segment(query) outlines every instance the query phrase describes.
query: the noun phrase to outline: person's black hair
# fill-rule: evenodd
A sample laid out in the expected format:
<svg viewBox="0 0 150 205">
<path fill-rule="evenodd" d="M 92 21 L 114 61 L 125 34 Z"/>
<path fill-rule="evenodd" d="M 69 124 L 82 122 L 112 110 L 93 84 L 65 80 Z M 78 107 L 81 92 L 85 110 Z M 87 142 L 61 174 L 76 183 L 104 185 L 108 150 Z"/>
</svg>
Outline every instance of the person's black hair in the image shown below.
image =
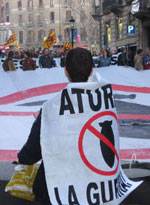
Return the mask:
<svg viewBox="0 0 150 205">
<path fill-rule="evenodd" d="M 86 49 L 82 48 L 74 48 L 69 51 L 66 57 L 66 59 L 65 66 L 67 71 L 69 75 L 69 77 L 72 82 L 86 82 L 88 79 L 91 73 L 93 65 L 93 61 L 92 57 L 91 52 Z"/>
<path fill-rule="evenodd" d="M 138 49 L 137 52 L 137 54 L 140 54 L 144 51 L 142 49 Z"/>
<path fill-rule="evenodd" d="M 8 56 L 8 58 L 13 58 L 14 54 L 14 52 L 13 51 L 9 51 Z"/>
<path fill-rule="evenodd" d="M 28 58 L 31 58 L 32 56 L 31 52 L 27 51 L 25 53 Z"/>
</svg>

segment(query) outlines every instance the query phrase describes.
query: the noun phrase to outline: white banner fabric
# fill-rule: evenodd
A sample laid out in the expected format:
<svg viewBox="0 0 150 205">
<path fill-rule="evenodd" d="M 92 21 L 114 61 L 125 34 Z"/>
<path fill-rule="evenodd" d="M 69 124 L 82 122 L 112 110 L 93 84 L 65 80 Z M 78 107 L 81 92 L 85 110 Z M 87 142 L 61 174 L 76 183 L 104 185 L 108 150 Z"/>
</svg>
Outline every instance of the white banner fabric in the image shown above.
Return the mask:
<svg viewBox="0 0 150 205">
<path fill-rule="evenodd" d="M 111 86 L 110 84 L 102 84 L 98 82 L 90 82 L 86 83 L 72 83 L 68 84 L 67 88 L 58 93 L 59 94 L 48 102 L 44 104 L 42 112 L 41 133 L 41 140 L 42 154 L 45 168 L 46 178 L 50 200 L 53 205 L 116 205 L 121 203 L 141 182 L 133 182 L 128 179 L 123 172 L 120 165 L 119 152 L 119 138 L 117 116 Z"/>
</svg>

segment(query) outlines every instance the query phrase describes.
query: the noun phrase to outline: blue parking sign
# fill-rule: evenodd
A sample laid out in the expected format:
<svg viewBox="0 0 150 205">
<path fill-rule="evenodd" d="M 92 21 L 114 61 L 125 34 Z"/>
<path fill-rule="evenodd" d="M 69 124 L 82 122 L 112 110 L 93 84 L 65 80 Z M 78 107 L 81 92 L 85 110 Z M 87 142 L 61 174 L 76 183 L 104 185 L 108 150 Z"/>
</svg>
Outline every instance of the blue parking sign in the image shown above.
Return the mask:
<svg viewBox="0 0 150 205">
<path fill-rule="evenodd" d="M 136 29 L 135 25 L 128 25 L 128 30 L 127 28 L 128 35 L 134 35 L 136 33 Z"/>
</svg>

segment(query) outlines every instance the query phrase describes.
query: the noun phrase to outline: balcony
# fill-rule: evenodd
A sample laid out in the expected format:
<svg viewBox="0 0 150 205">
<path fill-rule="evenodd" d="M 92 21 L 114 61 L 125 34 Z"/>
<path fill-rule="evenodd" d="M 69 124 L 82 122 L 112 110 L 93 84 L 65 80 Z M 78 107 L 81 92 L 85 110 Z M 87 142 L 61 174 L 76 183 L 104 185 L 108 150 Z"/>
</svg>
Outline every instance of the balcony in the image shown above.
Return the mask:
<svg viewBox="0 0 150 205">
<path fill-rule="evenodd" d="M 112 12 L 116 14 L 117 15 L 118 15 L 122 12 L 123 4 L 123 0 L 105 0 L 103 3 L 103 13 L 106 14 L 110 12 Z"/>
<path fill-rule="evenodd" d="M 148 19 L 150 19 L 150 1 L 148 0 L 139 0 L 139 1 L 135 3 L 134 0 L 131 7 L 131 13 L 137 18 L 141 20 Z"/>
</svg>

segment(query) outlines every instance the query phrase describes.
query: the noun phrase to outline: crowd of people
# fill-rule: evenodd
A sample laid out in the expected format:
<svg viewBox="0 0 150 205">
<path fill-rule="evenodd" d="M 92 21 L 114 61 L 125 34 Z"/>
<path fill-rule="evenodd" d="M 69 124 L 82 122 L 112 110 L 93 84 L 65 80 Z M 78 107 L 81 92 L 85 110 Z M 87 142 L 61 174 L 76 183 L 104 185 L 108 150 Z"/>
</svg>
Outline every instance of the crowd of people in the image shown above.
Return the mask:
<svg viewBox="0 0 150 205">
<path fill-rule="evenodd" d="M 13 61 L 13 59 L 17 59 L 20 61 L 21 67 L 24 71 L 29 70 L 34 70 L 39 67 L 42 68 L 49 68 L 56 67 L 56 63 L 54 59 L 54 57 L 59 57 L 60 59 L 60 66 L 63 67 L 65 66 L 65 61 L 66 55 L 68 51 L 63 51 L 58 54 L 55 52 L 46 48 L 42 50 L 41 48 L 37 50 L 34 49 L 25 51 L 26 50 L 14 51 L 9 51 L 5 60 L 3 64 L 3 67 L 4 71 L 12 71 L 16 70 L 15 65 Z M 137 70 L 143 70 L 150 69 L 150 48 L 145 49 L 145 50 L 141 49 L 137 49 L 136 55 L 128 49 L 124 47 L 123 48 L 108 50 L 110 49 L 101 49 L 98 55 L 97 54 L 95 59 L 93 56 L 93 67 L 104 67 L 112 65 L 124 66 L 128 66 L 133 67 Z M 0 53 L 0 57 L 4 57 L 4 53 Z M 35 57 L 37 60 L 38 58 L 38 65 L 36 65 Z"/>
<path fill-rule="evenodd" d="M 56 62 L 55 64 L 54 55 L 49 51 L 50 50 L 45 48 L 43 51 L 39 51 L 30 50 L 17 52 L 11 51 L 9 51 L 2 65 L 4 71 L 15 71 L 16 69 L 14 61 L 14 59 L 18 60 L 20 63 L 22 70 L 26 71 L 29 70 L 34 70 L 39 67 L 42 68 L 49 68 L 56 67 Z M 34 60 L 38 58 L 39 60 L 38 65 L 36 64 L 36 60 Z M 4 57 L 6 56 L 1 56 Z"/>
<path fill-rule="evenodd" d="M 97 65 L 97 67 L 103 67 L 113 65 L 124 66 L 128 66 L 133 67 L 137 70 L 143 70 L 150 69 L 150 50 L 148 47 L 144 52 L 143 49 L 138 49 L 136 53 L 137 54 L 135 54 L 124 47 L 125 48 L 116 49 L 112 50 L 112 52 L 106 49 L 101 49 L 98 60 Z"/>
</svg>

